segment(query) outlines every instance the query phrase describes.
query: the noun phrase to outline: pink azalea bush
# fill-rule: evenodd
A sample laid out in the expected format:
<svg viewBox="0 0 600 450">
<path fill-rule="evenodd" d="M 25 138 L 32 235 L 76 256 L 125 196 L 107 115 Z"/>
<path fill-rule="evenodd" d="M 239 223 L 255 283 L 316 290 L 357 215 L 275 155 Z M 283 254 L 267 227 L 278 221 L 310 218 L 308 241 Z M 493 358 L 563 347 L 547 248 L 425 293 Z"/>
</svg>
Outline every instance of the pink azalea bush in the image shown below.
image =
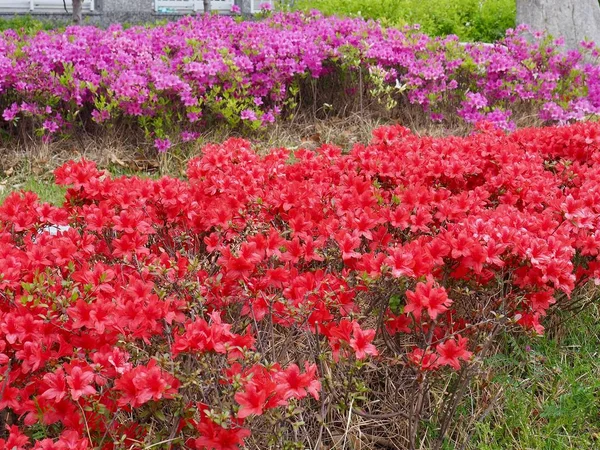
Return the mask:
<svg viewBox="0 0 600 450">
<path fill-rule="evenodd" d="M 600 281 L 600 125 L 588 123 L 564 127 L 521 130 L 509 136 L 486 125 L 469 138 L 420 138 L 399 126 L 376 129 L 370 145 L 357 145 L 347 154 L 328 144 L 315 151 L 278 149 L 260 157 L 240 138 L 204 148 L 203 156 L 189 162 L 186 180 L 165 177 L 157 180 L 110 176 L 88 161 L 71 162 L 55 171 L 56 182 L 69 188 L 63 206 L 44 204 L 32 193 L 12 193 L 0 207 L 0 407 L 11 420 L 0 449 L 174 448 L 235 449 L 247 443 L 254 448 L 312 448 L 316 441 L 330 449 L 355 415 L 371 419 L 373 435 L 385 437 L 389 425 L 401 423 L 404 435 L 394 442 L 412 448 L 425 437 L 424 424 L 439 434 L 427 448 L 439 448 L 462 396 L 500 336 L 512 333 L 542 334 L 544 317 L 579 300 L 581 290 Z"/>
<path fill-rule="evenodd" d="M 383 27 L 378 22 L 295 13 L 273 15 L 261 21 L 237 21 L 233 18 L 218 16 L 188 17 L 163 26 L 123 29 L 116 24 L 105 30 L 87 26 L 67 28 L 65 32 L 40 32 L 33 36 L 21 36 L 10 30 L 0 35 L 0 127 L 9 131 L 26 119 L 32 120 L 40 134 L 75 133 L 77 127 L 107 126 L 118 121 L 132 123 L 143 130 L 149 139 L 179 141 L 182 133 L 197 133 L 215 124 L 256 128 L 271 123 L 287 108 L 293 106 L 301 86 L 309 81 L 338 76 L 341 70 L 354 93 L 362 85 L 365 93 L 381 98 L 392 108 L 405 101 L 418 105 L 435 120 L 443 120 L 448 111 L 456 112 L 467 123 L 487 120 L 507 129 L 514 128 L 513 112 L 527 107 L 545 121 L 562 123 L 597 114 L 600 107 L 600 68 L 597 63 L 598 53 L 593 44 L 585 43 L 580 52 L 562 53 L 552 41 L 541 36 L 529 44 L 518 31 L 509 30 L 505 39 L 493 45 L 460 45 L 455 38 L 433 39 L 413 29 L 401 30 Z"/>
</svg>

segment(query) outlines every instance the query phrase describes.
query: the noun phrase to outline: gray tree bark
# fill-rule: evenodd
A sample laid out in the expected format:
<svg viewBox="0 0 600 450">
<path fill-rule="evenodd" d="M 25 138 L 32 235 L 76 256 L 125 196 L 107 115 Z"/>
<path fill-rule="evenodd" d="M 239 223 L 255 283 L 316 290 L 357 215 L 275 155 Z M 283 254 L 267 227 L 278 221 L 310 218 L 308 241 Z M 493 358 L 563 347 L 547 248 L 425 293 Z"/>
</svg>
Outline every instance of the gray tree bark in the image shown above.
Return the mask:
<svg viewBox="0 0 600 450">
<path fill-rule="evenodd" d="M 530 25 L 533 31 L 546 31 L 556 38 L 563 37 L 567 48 L 577 48 L 580 42 L 584 40 L 590 40 L 600 44 L 600 5 L 598 0 L 517 0 L 517 23 Z"/>
<path fill-rule="evenodd" d="M 72 19 L 75 24 L 80 24 L 82 21 L 82 8 L 83 0 L 72 0 L 73 9 L 72 14 Z"/>
<path fill-rule="evenodd" d="M 206 13 L 210 13 L 211 11 L 211 0 L 203 0 L 203 4 L 204 12 Z"/>
</svg>

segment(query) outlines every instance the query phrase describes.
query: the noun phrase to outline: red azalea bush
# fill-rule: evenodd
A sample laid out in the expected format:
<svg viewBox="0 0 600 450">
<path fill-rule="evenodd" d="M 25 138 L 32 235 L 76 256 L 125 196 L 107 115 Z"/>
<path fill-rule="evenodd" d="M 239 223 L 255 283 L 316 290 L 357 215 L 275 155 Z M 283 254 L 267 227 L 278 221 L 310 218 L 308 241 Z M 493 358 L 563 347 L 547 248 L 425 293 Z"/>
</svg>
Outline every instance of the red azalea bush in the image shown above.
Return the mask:
<svg viewBox="0 0 600 450">
<path fill-rule="evenodd" d="M 257 448 L 318 448 L 332 446 L 356 416 L 370 418 L 380 440 L 394 423 L 405 434 L 394 445 L 414 448 L 421 438 L 432 439 L 431 448 L 439 447 L 445 435 L 452 437 L 452 419 L 468 384 L 480 373 L 483 358 L 493 350 L 497 337 L 514 332 L 543 333 L 541 320 L 552 309 L 577 301 L 579 292 L 600 276 L 600 125 L 591 123 L 565 127 L 522 130 L 509 136 L 482 126 L 479 133 L 467 138 L 421 138 L 398 126 L 376 129 L 370 146 L 357 145 L 348 155 L 328 144 L 316 151 L 275 149 L 268 156 L 257 156 L 246 141 L 235 139 L 205 148 L 203 156 L 189 162 L 187 181 L 166 177 L 159 180 L 108 176 L 89 161 L 72 162 L 55 171 L 57 184 L 70 186 L 62 208 L 40 203 L 33 193 L 13 193 L 0 207 L 0 408 L 6 426 L 0 449 L 171 448 L 234 449 L 245 444 Z M 423 434 L 423 423 L 438 430 L 431 438 Z"/>
</svg>

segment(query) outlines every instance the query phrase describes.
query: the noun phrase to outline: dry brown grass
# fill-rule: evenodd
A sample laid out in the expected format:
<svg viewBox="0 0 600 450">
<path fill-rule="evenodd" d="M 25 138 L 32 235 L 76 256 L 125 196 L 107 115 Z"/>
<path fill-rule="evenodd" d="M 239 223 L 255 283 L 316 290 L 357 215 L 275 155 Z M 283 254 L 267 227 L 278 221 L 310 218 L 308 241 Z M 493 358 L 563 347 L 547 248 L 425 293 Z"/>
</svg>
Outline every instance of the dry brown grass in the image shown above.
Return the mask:
<svg viewBox="0 0 600 450">
<path fill-rule="evenodd" d="M 166 174 L 181 176 L 190 158 L 199 154 L 206 144 L 222 142 L 231 137 L 241 137 L 251 141 L 256 151 L 263 154 L 274 148 L 285 147 L 291 150 L 300 148 L 315 149 L 324 144 L 333 144 L 349 151 L 356 143 L 369 143 L 373 129 L 386 124 L 400 124 L 409 128 L 418 135 L 438 137 L 453 135 L 461 136 L 469 134 L 474 128 L 453 114 L 457 105 L 447 105 L 446 120 L 442 123 L 434 123 L 419 105 L 413 105 L 404 99 L 393 109 L 387 110 L 363 88 L 363 95 L 341 95 L 348 87 L 356 84 L 356 80 L 340 81 L 334 78 L 319 80 L 315 85 L 307 83 L 298 97 L 298 103 L 294 111 L 289 111 L 272 126 L 250 134 L 224 127 L 209 129 L 195 143 L 176 145 L 165 154 L 158 154 L 151 144 L 135 126 L 122 123 L 103 128 L 92 127 L 88 130 L 79 130 L 71 136 L 45 143 L 35 136 L 33 128 L 23 125 L 14 138 L 0 143 L 0 179 L 17 173 L 21 176 L 45 176 L 67 161 L 83 157 L 95 161 L 101 168 L 116 168 L 117 173 Z M 514 112 L 513 119 L 518 127 L 538 126 L 542 125 L 534 108 L 530 104 L 510 105 Z"/>
<path fill-rule="evenodd" d="M 295 111 L 269 127 L 250 134 L 224 127 L 207 130 L 197 142 L 176 145 L 166 153 L 160 155 L 135 127 L 122 124 L 91 131 L 83 130 L 74 135 L 46 143 L 23 130 L 19 139 L 0 142 L 0 201 L 11 191 L 24 188 L 41 186 L 52 190 L 53 170 L 72 159 L 84 158 L 96 162 L 100 168 L 107 169 L 115 175 L 129 175 L 152 176 L 166 175 L 184 177 L 188 161 L 201 153 L 204 146 L 210 143 L 219 143 L 231 137 L 248 139 L 259 154 L 267 154 L 271 149 L 284 147 L 293 151 L 302 148 L 313 150 L 324 144 L 333 144 L 348 152 L 356 143 L 368 143 L 371 139 L 373 129 L 383 125 L 400 124 L 409 128 L 418 135 L 438 137 L 452 135 L 463 136 L 472 132 L 473 127 L 456 118 L 440 123 L 433 123 L 418 105 L 402 104 L 391 111 L 387 111 L 374 101 L 361 103 L 357 98 L 347 98 L 336 112 L 324 106 L 322 98 L 313 103 L 314 109 L 306 104 L 299 104 Z M 516 108 L 515 121 L 519 127 L 542 125 L 534 111 L 524 105 Z"/>
<path fill-rule="evenodd" d="M 372 129 L 385 123 L 382 119 L 355 114 L 345 118 L 309 119 L 303 116 L 291 121 L 278 123 L 266 129 L 250 135 L 244 135 L 234 131 L 219 129 L 205 132 L 198 141 L 192 144 L 177 145 L 164 154 L 158 154 L 154 148 L 127 127 L 110 129 L 98 134 L 87 134 L 81 133 L 76 136 L 47 143 L 36 140 L 15 141 L 0 147 L 0 176 L 13 176 L 18 173 L 22 176 L 40 176 L 50 173 L 57 167 L 72 159 L 85 158 L 94 161 L 102 168 L 120 167 L 123 172 L 152 174 L 157 173 L 180 176 L 185 169 L 188 160 L 200 153 L 205 144 L 221 142 L 232 137 L 242 137 L 251 141 L 258 153 L 266 153 L 273 148 L 284 147 L 294 150 L 300 148 L 314 149 L 323 144 L 330 143 L 349 150 L 357 142 L 369 142 Z"/>
</svg>

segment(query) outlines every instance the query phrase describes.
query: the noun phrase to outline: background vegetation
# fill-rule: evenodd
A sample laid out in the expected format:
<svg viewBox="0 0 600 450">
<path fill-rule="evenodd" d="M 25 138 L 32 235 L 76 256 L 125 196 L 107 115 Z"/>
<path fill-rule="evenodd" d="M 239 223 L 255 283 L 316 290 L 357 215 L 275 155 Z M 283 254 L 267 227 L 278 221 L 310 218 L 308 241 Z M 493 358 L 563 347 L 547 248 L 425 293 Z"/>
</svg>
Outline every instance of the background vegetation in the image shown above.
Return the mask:
<svg viewBox="0 0 600 450">
<path fill-rule="evenodd" d="M 388 25 L 400 27 L 407 25 L 420 24 L 423 31 L 434 36 L 442 36 L 455 33 L 462 41 L 478 41 L 491 42 L 502 37 L 506 29 L 515 26 L 516 6 L 515 0 L 297 0 L 293 2 L 282 2 L 283 5 L 288 4 L 294 9 L 308 11 L 316 9 L 327 15 L 360 16 L 369 19 L 377 19 Z M 38 31 L 57 27 L 55 23 L 42 21 L 30 16 L 22 15 L 9 19 L 0 19 L 0 32 L 11 29 L 21 33 L 32 34 Z"/>
<path fill-rule="evenodd" d="M 39 31 L 52 29 L 57 27 L 54 23 L 41 21 L 28 15 L 15 15 L 13 18 L 7 19 L 0 18 L 0 32 L 2 32 L 10 29 L 22 34 L 33 34 Z"/>
<path fill-rule="evenodd" d="M 306 10 L 318 9 L 326 15 L 361 16 L 368 19 L 377 19 L 391 26 L 399 26 L 419 24 L 425 33 L 436 36 L 455 34 L 463 41 L 477 41 L 492 42 L 502 37 L 507 29 L 515 26 L 516 14 L 516 0 L 355 0 L 298 0 L 294 6 L 299 9 Z"/>
</svg>

